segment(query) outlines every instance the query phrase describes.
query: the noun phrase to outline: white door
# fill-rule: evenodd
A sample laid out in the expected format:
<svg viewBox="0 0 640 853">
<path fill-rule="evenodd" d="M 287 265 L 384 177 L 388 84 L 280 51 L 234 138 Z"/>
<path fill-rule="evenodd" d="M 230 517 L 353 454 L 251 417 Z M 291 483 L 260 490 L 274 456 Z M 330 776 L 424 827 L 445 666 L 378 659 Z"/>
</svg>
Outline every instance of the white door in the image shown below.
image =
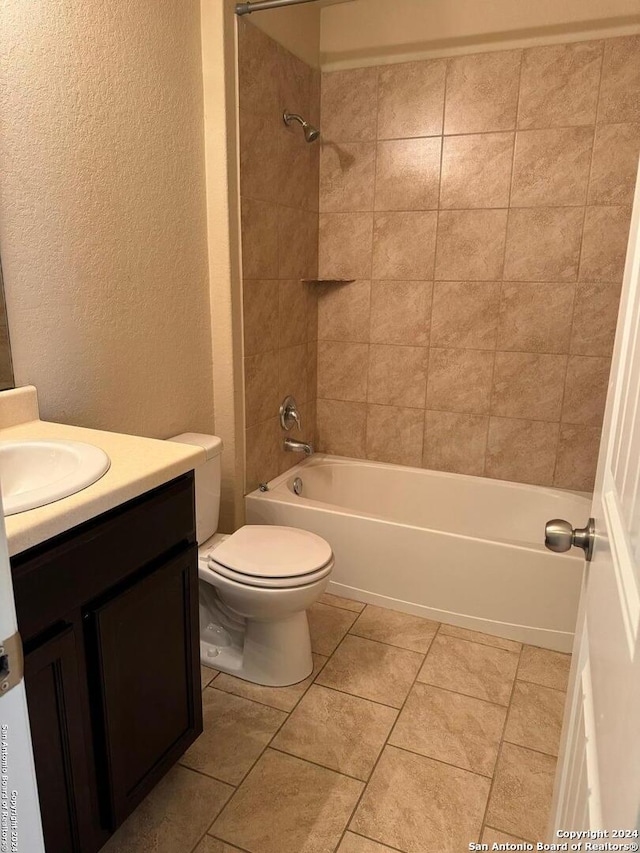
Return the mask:
<svg viewBox="0 0 640 853">
<path fill-rule="evenodd" d="M 0 786 L 0 853 L 45 853 L 42 833 L 24 682 L 21 676 L 21 648 L 18 635 L 13 590 L 2 507 L 0 502 Z"/>
<path fill-rule="evenodd" d="M 551 827 L 552 841 L 558 841 L 558 830 L 607 830 L 610 843 L 639 843 L 640 813 L 640 179 L 636 189 L 622 297 L 592 509 L 595 526 L 593 561 L 587 563 L 575 643 L 570 692 L 559 762 Z M 616 831 L 632 832 L 628 839 L 613 836 Z M 584 519 L 570 521 L 582 524 Z"/>
</svg>

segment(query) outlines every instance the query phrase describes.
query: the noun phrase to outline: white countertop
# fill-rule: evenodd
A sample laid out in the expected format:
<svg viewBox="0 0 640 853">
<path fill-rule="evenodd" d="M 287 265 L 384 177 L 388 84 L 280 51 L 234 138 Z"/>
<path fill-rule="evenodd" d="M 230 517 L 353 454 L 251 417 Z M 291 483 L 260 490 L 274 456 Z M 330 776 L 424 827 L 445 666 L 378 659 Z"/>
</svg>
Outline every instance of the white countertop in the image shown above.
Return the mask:
<svg viewBox="0 0 640 853">
<path fill-rule="evenodd" d="M 5 521 L 10 555 L 14 555 L 72 528 L 193 469 L 206 459 L 205 451 L 198 447 L 154 439 L 89 429 L 32 419 L 16 423 L 20 416 L 37 414 L 37 401 L 34 389 L 16 389 L 16 391 L 2 393 L 16 395 L 20 392 L 29 391 L 33 396 L 18 416 L 4 417 L 0 408 L 0 440 L 43 439 L 58 439 L 85 442 L 101 448 L 110 456 L 111 466 L 104 476 L 90 486 L 75 494 L 44 506 L 6 517 Z"/>
</svg>

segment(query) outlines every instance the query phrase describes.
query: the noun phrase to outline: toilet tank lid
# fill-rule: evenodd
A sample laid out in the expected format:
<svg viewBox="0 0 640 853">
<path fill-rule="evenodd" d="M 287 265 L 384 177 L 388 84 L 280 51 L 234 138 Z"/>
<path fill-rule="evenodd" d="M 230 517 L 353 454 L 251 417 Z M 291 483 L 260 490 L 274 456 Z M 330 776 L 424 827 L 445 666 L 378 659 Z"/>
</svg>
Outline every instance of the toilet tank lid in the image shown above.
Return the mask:
<svg viewBox="0 0 640 853">
<path fill-rule="evenodd" d="M 212 459 L 221 454 L 223 447 L 222 439 L 213 435 L 193 433 L 184 433 L 167 439 L 170 441 L 200 447 L 205 450 L 207 460 Z"/>
</svg>

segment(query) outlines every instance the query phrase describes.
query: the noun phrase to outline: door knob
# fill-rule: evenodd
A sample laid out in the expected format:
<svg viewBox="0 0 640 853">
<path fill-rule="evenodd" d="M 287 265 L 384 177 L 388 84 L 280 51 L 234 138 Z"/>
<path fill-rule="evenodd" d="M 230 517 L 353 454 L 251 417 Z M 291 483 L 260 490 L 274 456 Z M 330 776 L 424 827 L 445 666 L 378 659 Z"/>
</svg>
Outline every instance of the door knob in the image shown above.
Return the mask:
<svg viewBox="0 0 640 853">
<path fill-rule="evenodd" d="M 545 524 L 545 547 L 552 551 L 561 553 L 569 551 L 572 546 L 583 548 L 586 561 L 591 561 L 595 538 L 595 519 L 590 518 L 586 527 L 574 529 L 568 521 L 561 519 L 552 519 Z"/>
</svg>

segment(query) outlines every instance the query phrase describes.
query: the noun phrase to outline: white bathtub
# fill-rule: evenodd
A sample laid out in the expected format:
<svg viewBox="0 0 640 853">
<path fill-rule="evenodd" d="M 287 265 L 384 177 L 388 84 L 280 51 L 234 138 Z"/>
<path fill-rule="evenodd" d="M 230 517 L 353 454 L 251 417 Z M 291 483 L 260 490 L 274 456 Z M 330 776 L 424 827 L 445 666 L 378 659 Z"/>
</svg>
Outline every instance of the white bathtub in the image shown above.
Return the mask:
<svg viewBox="0 0 640 853">
<path fill-rule="evenodd" d="M 337 560 L 328 592 L 560 651 L 571 651 L 584 560 L 576 549 L 569 555 L 551 554 L 543 546 L 545 521 L 557 516 L 583 527 L 589 516 L 590 500 L 581 494 L 554 489 L 317 454 L 270 482 L 268 492 L 255 491 L 246 496 L 247 523 L 286 525 L 308 529 L 328 539 Z M 302 479 L 302 496 L 294 494 L 293 483 L 296 476 Z"/>
</svg>

